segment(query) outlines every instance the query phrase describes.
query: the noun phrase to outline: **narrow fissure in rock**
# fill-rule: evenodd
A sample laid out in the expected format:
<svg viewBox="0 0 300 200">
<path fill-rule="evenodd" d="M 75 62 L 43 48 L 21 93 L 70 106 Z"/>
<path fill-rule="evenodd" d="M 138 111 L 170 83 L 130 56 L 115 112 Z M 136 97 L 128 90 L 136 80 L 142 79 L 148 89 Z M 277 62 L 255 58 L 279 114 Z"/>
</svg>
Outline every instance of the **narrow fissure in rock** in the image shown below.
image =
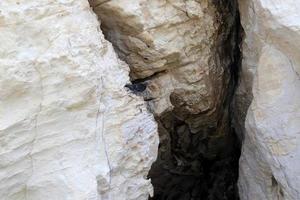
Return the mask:
<svg viewBox="0 0 300 200">
<path fill-rule="evenodd" d="M 177 200 L 196 200 L 200 199 L 215 200 L 239 200 L 237 184 L 238 176 L 238 168 L 241 146 L 232 123 L 232 101 L 234 96 L 234 92 L 239 80 L 239 70 L 241 63 L 241 51 L 240 47 L 243 31 L 240 23 L 239 12 L 236 10 L 235 24 L 229 38 L 222 46 L 224 51 L 233 52 L 232 57 L 233 62 L 230 65 L 230 81 L 227 96 L 224 102 L 223 109 L 223 115 L 227 115 L 229 129 L 226 131 L 225 136 L 215 140 L 214 128 L 222 126 L 218 124 L 214 127 L 203 127 L 199 132 L 194 133 L 189 129 L 189 125 L 178 119 L 172 111 L 165 114 L 157 119 L 159 126 L 160 139 L 159 156 L 156 162 L 152 166 L 149 176 L 152 180 L 155 190 L 155 196 L 150 200 Z M 219 8 L 222 9 L 222 1 L 220 1 Z M 212 146 L 208 143 L 214 139 Z M 165 158 L 167 150 L 169 158 Z M 233 9 L 238 9 L 236 4 Z"/>
<path fill-rule="evenodd" d="M 125 86 L 134 93 L 143 96 L 148 105 L 149 109 L 154 115 L 158 124 L 160 141 L 158 157 L 149 173 L 154 189 L 154 196 L 151 200 L 195 200 L 199 199 L 218 200 L 232 200 L 239 199 L 237 190 L 238 164 L 240 153 L 240 145 L 231 122 L 232 109 L 231 104 L 235 88 L 238 82 L 238 76 L 241 59 L 240 46 L 242 29 L 240 23 L 237 1 L 225 0 L 189 1 L 183 5 L 178 1 L 162 3 L 156 0 L 150 3 L 144 0 L 138 0 L 139 4 L 131 7 L 125 6 L 132 1 L 124 0 L 124 5 L 120 5 L 112 0 L 99 3 L 95 0 L 90 2 L 101 22 L 101 27 L 106 37 L 114 46 L 120 58 L 130 66 L 132 83 Z M 154 16 L 156 10 L 165 13 L 165 21 Z M 178 36 L 171 35 L 172 31 L 176 31 Z M 180 20 L 172 18 L 175 14 Z"/>
</svg>

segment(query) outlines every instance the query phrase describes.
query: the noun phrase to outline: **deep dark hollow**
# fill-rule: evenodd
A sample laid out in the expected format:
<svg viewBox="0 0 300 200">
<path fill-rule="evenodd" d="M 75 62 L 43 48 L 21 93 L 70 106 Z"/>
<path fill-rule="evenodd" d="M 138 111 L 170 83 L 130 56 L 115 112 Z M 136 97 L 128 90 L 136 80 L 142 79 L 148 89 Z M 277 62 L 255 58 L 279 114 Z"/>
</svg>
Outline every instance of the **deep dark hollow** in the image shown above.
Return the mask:
<svg viewBox="0 0 300 200">
<path fill-rule="evenodd" d="M 184 170 L 180 170 L 180 174 L 174 171 L 168 171 L 166 168 L 163 173 L 155 174 L 149 173 L 155 178 L 151 181 L 154 187 L 155 194 L 153 198 L 148 198 L 151 200 L 239 200 L 237 184 L 238 176 L 238 165 L 240 154 L 240 145 L 235 136 L 232 142 L 234 146 L 228 147 L 232 151 L 227 157 L 217 157 L 213 159 L 210 159 L 199 156 L 198 161 L 199 161 L 198 166 L 187 166 L 186 170 L 188 173 L 184 175 Z M 192 167 L 194 167 L 194 173 L 190 173 Z M 233 131 L 231 134 L 235 134 Z M 155 177 L 155 176 L 159 176 L 159 178 Z"/>
<path fill-rule="evenodd" d="M 218 5 L 220 10 L 229 5 L 235 12 L 235 24 L 227 41 L 224 42 L 222 47 L 225 52 L 231 52 L 232 62 L 229 67 L 230 69 L 230 83 L 228 89 L 228 94 L 224 103 L 224 113 L 228 112 L 229 130 L 225 138 L 213 142 L 221 152 L 217 153 L 216 156 L 209 155 L 215 151 L 208 138 L 191 134 L 189 130 L 187 135 L 181 135 L 176 131 L 178 127 L 189 127 L 183 122 L 177 121 L 173 123 L 172 127 L 164 124 L 164 119 L 157 119 L 159 126 L 160 142 L 158 159 L 152 166 L 148 176 L 151 180 L 154 187 L 154 196 L 148 200 L 239 200 L 238 188 L 237 186 L 239 167 L 239 159 L 241 151 L 241 145 L 236 135 L 232 122 L 232 101 L 234 97 L 234 93 L 239 81 L 239 74 L 241 63 L 241 49 L 240 45 L 243 37 L 243 30 L 241 25 L 237 2 L 234 0 L 223 0 L 221 1 L 215 1 Z M 201 134 L 208 134 L 214 131 L 209 128 L 203 130 Z M 168 113 L 168 118 L 177 118 Z"/>
</svg>

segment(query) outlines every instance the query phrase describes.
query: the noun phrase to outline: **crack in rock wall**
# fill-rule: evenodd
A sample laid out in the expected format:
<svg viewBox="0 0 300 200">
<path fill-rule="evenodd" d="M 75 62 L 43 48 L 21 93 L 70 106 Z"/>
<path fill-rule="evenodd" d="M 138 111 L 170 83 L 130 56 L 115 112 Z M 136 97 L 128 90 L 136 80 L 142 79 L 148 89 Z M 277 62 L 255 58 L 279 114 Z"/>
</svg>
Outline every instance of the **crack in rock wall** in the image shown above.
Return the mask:
<svg viewBox="0 0 300 200">
<path fill-rule="evenodd" d="M 144 100 L 123 88 L 129 83 L 128 66 L 118 59 L 111 44 L 105 40 L 100 29 L 100 25 L 87 0 L 67 0 L 63 1 L 49 0 L 42 1 L 30 0 L 11 1 L 7 0 L 0 0 L 0 7 L 0 193 L 1 200 L 85 200 L 122 200 L 126 199 L 137 200 L 148 199 L 149 194 L 154 193 L 147 175 L 152 163 L 156 160 L 158 143 L 157 126 L 152 114 L 147 111 Z"/>
<path fill-rule="evenodd" d="M 239 148 L 231 127 L 230 104 L 235 86 L 239 61 L 238 32 L 239 21 L 236 1 L 222 0 L 223 1 L 207 0 L 200 1 L 194 0 L 185 1 L 181 0 L 148 0 L 112 0 L 108 1 L 90 0 L 93 10 L 98 16 L 106 38 L 113 43 L 114 47 L 120 58 L 129 64 L 132 83 L 126 86 L 134 93 L 143 96 L 148 105 L 149 110 L 154 114 L 159 128 L 160 144 L 158 158 L 153 165 L 149 174 L 155 189 L 155 199 L 190 199 L 194 198 L 219 199 L 225 198 L 232 199 L 238 198 L 235 184 L 237 177 L 237 163 Z"/>
<path fill-rule="evenodd" d="M 148 199 L 154 192 L 147 174 L 151 178 L 155 194 L 153 199 L 238 199 L 236 186 L 239 150 L 231 123 L 232 111 L 235 130 L 243 144 L 239 168 L 239 195 L 242 200 L 289 200 L 300 199 L 300 158 L 299 130 L 300 118 L 300 78 L 300 39 L 300 5 L 294 0 L 240 0 L 239 5 L 243 27 L 245 31 L 243 43 L 243 61 L 241 70 L 238 75 L 240 30 L 237 2 L 233 0 L 150 0 L 46 0 L 42 1 L 30 0 L 0 0 L 0 195 L 2 200 L 84 200 L 137 200 Z M 91 11 L 90 4 L 101 21 L 106 38 L 112 42 L 114 47 L 104 38 L 95 14 Z M 232 103 L 232 97 L 239 76 L 239 83 Z M 158 127 L 160 142 L 158 152 Z M 118 59 L 115 50 L 122 61 Z"/>
</svg>

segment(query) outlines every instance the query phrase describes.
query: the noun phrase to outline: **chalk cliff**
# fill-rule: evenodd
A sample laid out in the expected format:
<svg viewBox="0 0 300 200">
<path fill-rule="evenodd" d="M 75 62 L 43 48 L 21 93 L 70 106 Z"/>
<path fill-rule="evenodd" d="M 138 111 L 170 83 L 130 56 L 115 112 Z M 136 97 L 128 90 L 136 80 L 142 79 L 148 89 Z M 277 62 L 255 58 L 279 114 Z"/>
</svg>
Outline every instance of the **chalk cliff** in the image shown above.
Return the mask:
<svg viewBox="0 0 300 200">
<path fill-rule="evenodd" d="M 153 199 L 188 200 L 194 199 L 289 200 L 300 199 L 300 5 L 296 0 L 48 0 L 41 1 L 30 0 L 0 0 L 0 200 L 146 200 L 153 194 Z"/>
<path fill-rule="evenodd" d="M 100 26 L 96 16 L 92 11 L 88 2 L 84 0 L 73 0 L 63 1 L 49 0 L 45 1 L 27 0 L 17 2 L 4 0 L 0 2 L 0 158 L 0 200 L 88 200 L 102 200 L 147 199 L 152 192 L 152 187 L 147 175 L 152 163 L 156 159 L 158 142 L 157 127 L 153 117 L 147 110 L 143 100 L 130 92 L 124 86 L 129 83 L 129 70 L 126 64 L 118 59 L 111 44 L 105 40 L 100 30 Z"/>
</svg>

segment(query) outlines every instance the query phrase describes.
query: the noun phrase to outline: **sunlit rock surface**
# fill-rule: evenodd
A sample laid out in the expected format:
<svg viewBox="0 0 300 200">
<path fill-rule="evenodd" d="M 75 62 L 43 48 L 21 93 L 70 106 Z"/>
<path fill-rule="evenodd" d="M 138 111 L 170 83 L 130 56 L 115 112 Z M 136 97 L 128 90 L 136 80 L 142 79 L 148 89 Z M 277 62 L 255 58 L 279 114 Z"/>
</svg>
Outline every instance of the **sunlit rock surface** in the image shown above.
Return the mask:
<svg viewBox="0 0 300 200">
<path fill-rule="evenodd" d="M 242 133 L 244 128 L 242 156 L 240 160 L 239 189 L 241 200 L 251 200 L 255 199 L 264 200 L 279 200 L 284 199 L 291 200 L 300 199 L 300 94 L 300 80 L 299 76 L 300 70 L 300 4 L 293 0 L 279 0 L 275 1 L 267 0 L 239 0 L 242 25 L 245 31 L 243 46 L 243 61 L 239 87 L 237 93 L 236 106 L 237 110 L 235 114 Z M 245 129 L 243 126 L 243 118 L 245 118 Z M 246 111 L 251 102 L 248 112 Z"/>
<path fill-rule="evenodd" d="M 153 191 L 148 174 L 152 179 L 158 199 L 237 199 L 235 184 L 237 175 L 234 171 L 238 154 L 231 128 L 231 111 L 234 110 L 234 127 L 244 145 L 240 161 L 239 192 L 241 200 L 293 200 L 300 199 L 300 58 L 300 4 L 295 0 L 238 0 L 244 30 L 242 47 L 243 61 L 234 101 L 230 104 L 235 85 L 239 58 L 239 21 L 236 0 L 89 0 L 22 0 L 18 1 L 0 0 L 0 200 L 146 200 Z M 150 111 L 154 114 L 159 127 L 160 147 L 157 153 L 158 141 L 157 125 Z M 106 39 L 113 43 L 114 48 Z M 158 160 L 153 164 L 158 154 Z M 105 33 L 105 40 L 101 30 Z M 101 22 L 101 28 L 97 16 Z"/>
<path fill-rule="evenodd" d="M 150 182 L 146 177 L 152 163 L 156 158 L 158 141 L 156 122 L 146 109 L 143 100 L 123 87 L 129 83 L 128 68 L 124 63 L 118 60 L 110 43 L 105 40 L 100 30 L 100 26 L 96 16 L 91 10 L 88 1 L 82 0 L 64 0 L 60 1 L 48 0 L 43 1 L 29 0 L 12 1 L 6 0 L 0 0 L 0 7 L 0 193 L 0 200 L 102 200 L 147 199 L 152 190 Z"/>
</svg>

